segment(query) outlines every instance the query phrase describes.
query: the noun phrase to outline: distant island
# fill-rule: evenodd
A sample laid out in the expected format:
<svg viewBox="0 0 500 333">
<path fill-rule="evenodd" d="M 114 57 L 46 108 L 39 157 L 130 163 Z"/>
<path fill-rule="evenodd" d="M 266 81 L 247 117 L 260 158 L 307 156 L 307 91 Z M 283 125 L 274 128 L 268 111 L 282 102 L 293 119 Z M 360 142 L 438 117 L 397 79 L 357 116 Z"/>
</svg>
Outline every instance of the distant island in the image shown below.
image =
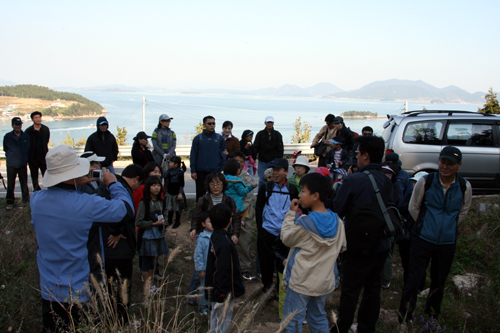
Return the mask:
<svg viewBox="0 0 500 333">
<path fill-rule="evenodd" d="M 383 118 L 385 116 L 379 116 L 378 113 L 369 111 L 357 111 L 354 110 L 350 111 L 346 111 L 341 114 L 342 117 L 345 118 L 361 118 L 365 119 L 370 118 L 376 118 L 381 117 Z"/>
<path fill-rule="evenodd" d="M 2 118 L 10 118 L 14 116 L 26 116 L 35 111 L 41 111 L 44 117 L 57 119 L 66 118 L 94 118 L 103 115 L 108 112 L 99 104 L 75 93 L 63 92 L 55 91 L 46 87 L 34 85 L 16 85 L 14 86 L 0 86 L 0 110 Z"/>
</svg>

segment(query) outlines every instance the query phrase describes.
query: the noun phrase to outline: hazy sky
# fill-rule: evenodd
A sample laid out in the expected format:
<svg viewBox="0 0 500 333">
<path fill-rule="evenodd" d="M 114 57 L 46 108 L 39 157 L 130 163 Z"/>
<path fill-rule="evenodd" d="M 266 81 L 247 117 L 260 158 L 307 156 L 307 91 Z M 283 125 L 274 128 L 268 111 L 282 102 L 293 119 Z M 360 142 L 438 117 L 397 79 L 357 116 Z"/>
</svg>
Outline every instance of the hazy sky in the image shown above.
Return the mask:
<svg viewBox="0 0 500 333">
<path fill-rule="evenodd" d="M 172 88 L 223 88 L 252 89 L 291 84 L 307 87 L 322 82 L 330 82 L 345 90 L 352 90 L 377 80 L 398 79 L 421 80 L 441 88 L 450 85 L 456 85 L 470 92 L 485 91 L 491 86 L 496 90 L 500 89 L 499 42 L 499 25 L 500 1 L 290 1 L 248 1 L 242 0 L 220 1 L 124 1 L 3 1 L 0 28 L 0 79 L 55 87 L 118 84 Z"/>
</svg>

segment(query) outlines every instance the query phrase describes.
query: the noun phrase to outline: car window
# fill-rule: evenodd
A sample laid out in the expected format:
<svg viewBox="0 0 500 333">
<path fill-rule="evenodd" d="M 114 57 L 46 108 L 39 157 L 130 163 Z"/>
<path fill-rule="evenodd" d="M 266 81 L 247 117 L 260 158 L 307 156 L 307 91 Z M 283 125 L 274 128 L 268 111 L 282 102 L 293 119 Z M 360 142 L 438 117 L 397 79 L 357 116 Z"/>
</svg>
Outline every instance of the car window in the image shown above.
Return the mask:
<svg viewBox="0 0 500 333">
<path fill-rule="evenodd" d="M 493 129 L 491 124 L 479 124 L 460 122 L 451 122 L 446 135 L 447 139 L 447 143 L 451 145 L 464 146 L 493 146 Z"/>
<path fill-rule="evenodd" d="M 408 143 L 419 144 L 440 145 L 442 140 L 442 133 L 444 126 L 445 121 L 429 120 L 428 121 L 414 122 L 407 124 L 403 135 L 403 142 Z"/>
</svg>

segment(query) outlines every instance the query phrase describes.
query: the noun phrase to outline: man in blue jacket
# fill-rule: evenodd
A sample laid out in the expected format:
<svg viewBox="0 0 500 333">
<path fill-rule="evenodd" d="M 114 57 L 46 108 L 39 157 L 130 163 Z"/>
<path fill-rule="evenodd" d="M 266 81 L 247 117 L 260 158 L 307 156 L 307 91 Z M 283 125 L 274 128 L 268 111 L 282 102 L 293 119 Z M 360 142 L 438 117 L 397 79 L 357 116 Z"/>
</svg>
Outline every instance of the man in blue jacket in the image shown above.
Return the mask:
<svg viewBox="0 0 500 333">
<path fill-rule="evenodd" d="M 23 203 L 29 202 L 29 191 L 27 183 L 27 175 L 28 153 L 30 145 L 30 139 L 29 135 L 22 131 L 22 120 L 18 117 L 14 117 L 12 120 L 13 131 L 6 134 L 3 141 L 3 148 L 5 152 L 6 160 L 8 185 L 6 197 L 7 206 L 5 210 L 12 210 L 15 199 L 14 191 L 16 176 L 19 176 L 19 180 L 22 192 L 22 199 Z"/>
<path fill-rule="evenodd" d="M 425 313 L 435 318 L 439 317 L 446 279 L 449 273 L 455 252 L 459 224 L 465 219 L 471 205 L 472 191 L 470 183 L 457 174 L 462 164 L 462 155 L 459 149 L 448 145 L 441 152 L 439 158 L 438 172 L 429 174 L 420 178 L 415 186 L 409 205 L 409 211 L 416 222 L 412 234 L 409 265 L 410 271 L 407 282 L 404 287 L 399 308 L 399 322 L 411 321 L 416 302 L 418 287 L 426 272 L 430 261 L 431 284 L 426 304 Z"/>
<path fill-rule="evenodd" d="M 134 212 L 129 202 L 130 197 L 125 188 L 116 181 L 116 177 L 103 167 L 102 183 L 109 188 L 111 200 L 77 191 L 77 187 L 88 183 L 89 161 L 84 158 L 78 158 L 73 149 L 69 146 L 61 145 L 50 150 L 46 156 L 47 168 L 42 184 L 47 190 L 34 192 L 31 198 L 31 208 L 32 224 L 35 229 L 38 244 L 37 261 L 40 277 L 40 287 L 42 299 L 42 311 L 43 331 L 54 331 L 58 324 L 58 318 L 62 319 L 63 326 L 70 323 L 70 315 L 77 326 L 80 316 L 81 304 L 88 301 L 87 288 L 90 273 L 87 244 L 90 230 L 93 222 L 119 222 L 127 218 L 133 218 Z"/>
<path fill-rule="evenodd" d="M 223 152 L 226 148 L 225 141 L 221 135 L 215 132 L 215 118 L 211 116 L 205 116 L 203 119 L 204 130 L 193 139 L 190 155 L 191 178 L 196 182 L 196 201 L 205 194 L 205 180 L 209 173 L 223 170 L 225 164 L 226 158 Z"/>
<path fill-rule="evenodd" d="M 342 263 L 343 278 L 337 326 L 332 328 L 331 332 L 347 333 L 353 322 L 355 313 L 361 290 L 364 289 L 358 315 L 358 332 L 375 332 L 376 323 L 379 317 L 380 307 L 381 273 L 389 248 L 389 243 L 384 234 L 384 228 L 386 224 L 371 181 L 365 171 L 369 172 L 375 180 L 385 206 L 388 206 L 392 191 L 392 182 L 381 170 L 381 164 L 385 146 L 383 138 L 375 136 L 359 136 L 356 140 L 359 144 L 357 152 L 358 171 L 346 177 L 333 202 L 334 212 L 344 219 L 347 242 L 347 249 L 344 253 Z"/>
</svg>

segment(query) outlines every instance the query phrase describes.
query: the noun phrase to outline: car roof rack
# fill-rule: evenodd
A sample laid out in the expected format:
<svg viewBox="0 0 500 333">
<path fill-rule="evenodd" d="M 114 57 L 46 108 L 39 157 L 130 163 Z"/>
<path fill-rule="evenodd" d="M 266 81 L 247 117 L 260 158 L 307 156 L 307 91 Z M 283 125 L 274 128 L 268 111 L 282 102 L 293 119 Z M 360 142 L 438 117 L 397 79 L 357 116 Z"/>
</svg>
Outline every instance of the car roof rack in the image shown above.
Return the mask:
<svg viewBox="0 0 500 333">
<path fill-rule="evenodd" d="M 454 114 L 471 114 L 487 116 L 493 116 L 493 114 L 487 113 L 481 113 L 473 111 L 455 110 L 415 110 L 413 111 L 403 112 L 402 115 L 408 115 L 409 117 L 413 116 L 417 116 L 421 114 L 448 114 L 448 116 L 450 116 Z"/>
</svg>

